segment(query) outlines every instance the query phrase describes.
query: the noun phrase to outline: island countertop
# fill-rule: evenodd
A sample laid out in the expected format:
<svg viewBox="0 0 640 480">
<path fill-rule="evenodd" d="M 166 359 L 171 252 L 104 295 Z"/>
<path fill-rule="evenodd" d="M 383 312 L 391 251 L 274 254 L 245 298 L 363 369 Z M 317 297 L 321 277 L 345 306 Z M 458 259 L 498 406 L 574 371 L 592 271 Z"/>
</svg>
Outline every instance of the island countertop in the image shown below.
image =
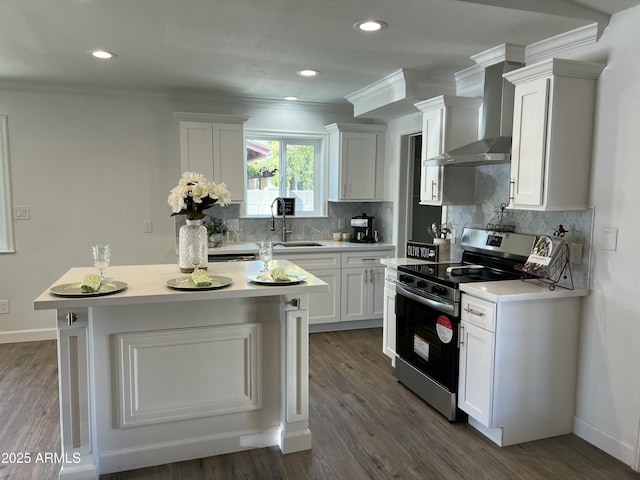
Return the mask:
<svg viewBox="0 0 640 480">
<path fill-rule="evenodd" d="M 321 292 L 327 291 L 328 286 L 325 282 L 287 260 L 273 260 L 270 267 L 283 267 L 287 271 L 302 273 L 307 276 L 304 282 L 296 284 L 270 285 L 257 284 L 249 281 L 248 275 L 260 273 L 262 262 L 256 261 L 219 263 L 209 265 L 208 272 L 210 276 L 224 276 L 232 279 L 232 284 L 224 288 L 212 290 L 175 290 L 167 287 L 167 281 L 181 277 L 188 277 L 189 274 L 181 273 L 175 264 L 140 265 L 130 266 L 110 266 L 107 270 L 107 278 L 124 282 L 129 286 L 126 290 L 111 295 L 78 297 L 71 298 L 55 296 L 47 288 L 34 302 L 34 309 L 40 310 L 66 308 L 172 302 L 248 297 L 258 297 Z M 76 267 L 70 269 L 51 286 L 81 282 L 85 274 L 97 272 L 94 267 Z"/>
</svg>

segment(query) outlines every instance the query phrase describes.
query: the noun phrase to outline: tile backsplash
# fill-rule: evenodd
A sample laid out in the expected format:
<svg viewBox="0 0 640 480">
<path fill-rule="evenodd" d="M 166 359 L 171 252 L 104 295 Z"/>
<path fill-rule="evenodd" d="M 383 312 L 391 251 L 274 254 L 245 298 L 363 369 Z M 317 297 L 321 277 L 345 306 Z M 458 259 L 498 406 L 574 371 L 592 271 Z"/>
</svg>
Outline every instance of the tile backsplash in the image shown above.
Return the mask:
<svg viewBox="0 0 640 480">
<path fill-rule="evenodd" d="M 364 214 L 375 217 L 373 222 L 374 228 L 378 233 L 380 242 L 390 242 L 392 238 L 392 202 L 363 202 L 359 203 L 351 202 L 329 202 L 327 217 L 304 218 L 300 217 L 287 217 L 287 224 L 292 233 L 288 235 L 288 240 L 331 240 L 333 232 L 351 232 L 350 221 L 352 217 Z M 233 219 L 239 219 L 239 241 L 281 240 L 282 218 L 276 218 L 275 222 L 276 232 L 271 231 L 272 222 L 271 218 L 240 218 L 240 205 L 231 205 L 223 207 L 215 205 L 206 212 L 211 216 L 221 217 L 226 220 Z M 344 228 L 339 228 L 339 220 L 344 220 Z M 230 232 L 230 241 L 236 241 L 234 234 Z"/>
<path fill-rule="evenodd" d="M 538 235 L 545 234 L 552 234 L 561 224 L 568 232 L 565 237 L 566 243 L 577 243 L 583 245 L 583 256 L 581 264 L 571 264 L 571 270 L 575 288 L 587 288 L 589 280 L 588 275 L 588 268 L 590 257 L 593 209 L 588 210 L 547 212 L 516 210 L 505 210 L 504 224 L 513 225 L 517 233 Z M 476 200 L 475 205 L 462 206 L 449 206 L 447 210 L 447 223 L 450 228 L 455 228 L 459 237 L 464 227 L 481 228 L 486 228 L 488 223 L 499 223 L 496 211 L 500 212 L 500 205 L 508 203 L 508 193 L 510 173 L 510 164 L 497 164 L 476 167 Z M 451 246 L 451 258 L 459 258 L 462 254 L 459 242 Z"/>
</svg>

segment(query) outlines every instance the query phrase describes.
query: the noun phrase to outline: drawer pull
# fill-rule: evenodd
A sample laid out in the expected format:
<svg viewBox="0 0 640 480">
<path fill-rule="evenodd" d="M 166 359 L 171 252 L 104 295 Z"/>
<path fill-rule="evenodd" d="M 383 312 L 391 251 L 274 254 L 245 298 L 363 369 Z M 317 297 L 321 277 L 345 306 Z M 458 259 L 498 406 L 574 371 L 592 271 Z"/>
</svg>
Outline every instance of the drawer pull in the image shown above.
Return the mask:
<svg viewBox="0 0 640 480">
<path fill-rule="evenodd" d="M 486 315 L 482 312 L 479 312 L 474 310 L 469 307 L 463 310 L 472 315 L 482 317 Z"/>
<path fill-rule="evenodd" d="M 67 312 L 66 318 L 68 326 L 71 326 L 77 321 L 78 317 L 76 313 L 70 312 L 68 314 Z"/>
<path fill-rule="evenodd" d="M 291 300 L 286 303 L 290 305 L 292 305 L 291 306 L 299 308 L 301 307 L 301 303 L 300 298 L 292 298 Z"/>
</svg>

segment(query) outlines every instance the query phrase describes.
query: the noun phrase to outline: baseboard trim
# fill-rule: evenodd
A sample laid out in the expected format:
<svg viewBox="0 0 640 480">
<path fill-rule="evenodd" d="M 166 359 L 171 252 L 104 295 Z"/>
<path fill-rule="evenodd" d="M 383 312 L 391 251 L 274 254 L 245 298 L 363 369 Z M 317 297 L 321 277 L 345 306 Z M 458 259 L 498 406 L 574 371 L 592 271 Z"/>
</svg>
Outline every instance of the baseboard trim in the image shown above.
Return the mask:
<svg viewBox="0 0 640 480">
<path fill-rule="evenodd" d="M 0 332 L 0 344 L 9 343 L 31 342 L 35 341 L 54 340 L 57 338 L 57 332 L 55 328 L 48 329 L 40 329 L 16 331 Z"/>
<path fill-rule="evenodd" d="M 217 455 L 222 455 L 252 449 L 257 444 L 262 447 L 278 445 L 278 440 L 275 435 L 278 431 L 277 427 L 263 431 L 257 429 L 244 431 L 227 432 L 223 434 L 189 438 L 116 450 L 109 450 L 98 454 L 100 475 L 142 468 L 151 466 L 190 460 Z"/>
<path fill-rule="evenodd" d="M 634 446 L 612 436 L 608 433 L 598 428 L 594 425 L 578 417 L 574 417 L 573 427 L 573 431 L 575 435 L 592 444 L 627 465 L 633 466 L 635 459 L 635 453 Z"/>
</svg>

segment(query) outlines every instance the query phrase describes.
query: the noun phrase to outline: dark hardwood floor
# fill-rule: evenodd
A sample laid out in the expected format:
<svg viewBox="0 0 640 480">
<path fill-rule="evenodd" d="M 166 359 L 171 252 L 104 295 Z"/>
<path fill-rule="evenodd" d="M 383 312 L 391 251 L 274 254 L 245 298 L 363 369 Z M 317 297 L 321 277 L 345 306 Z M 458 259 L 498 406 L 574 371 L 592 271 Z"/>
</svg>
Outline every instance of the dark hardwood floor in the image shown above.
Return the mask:
<svg viewBox="0 0 640 480">
<path fill-rule="evenodd" d="M 580 480 L 640 479 L 640 474 L 574 435 L 569 435 L 503 448 L 497 447 L 465 423 L 451 424 L 393 378 L 389 360 L 381 353 L 381 329 L 312 334 L 310 344 L 310 427 L 313 434 L 313 447 L 311 451 L 282 455 L 277 447 L 266 448 L 100 476 L 101 480 L 289 479 L 293 480 L 316 479 L 410 479 L 443 480 L 465 479 Z M 55 342 L 29 343 L 0 345 L 0 453 L 30 453 L 31 464 L 0 463 L 0 479 L 23 480 L 55 479 L 60 466 L 54 462 L 35 462 L 37 455 L 60 451 Z"/>
</svg>

